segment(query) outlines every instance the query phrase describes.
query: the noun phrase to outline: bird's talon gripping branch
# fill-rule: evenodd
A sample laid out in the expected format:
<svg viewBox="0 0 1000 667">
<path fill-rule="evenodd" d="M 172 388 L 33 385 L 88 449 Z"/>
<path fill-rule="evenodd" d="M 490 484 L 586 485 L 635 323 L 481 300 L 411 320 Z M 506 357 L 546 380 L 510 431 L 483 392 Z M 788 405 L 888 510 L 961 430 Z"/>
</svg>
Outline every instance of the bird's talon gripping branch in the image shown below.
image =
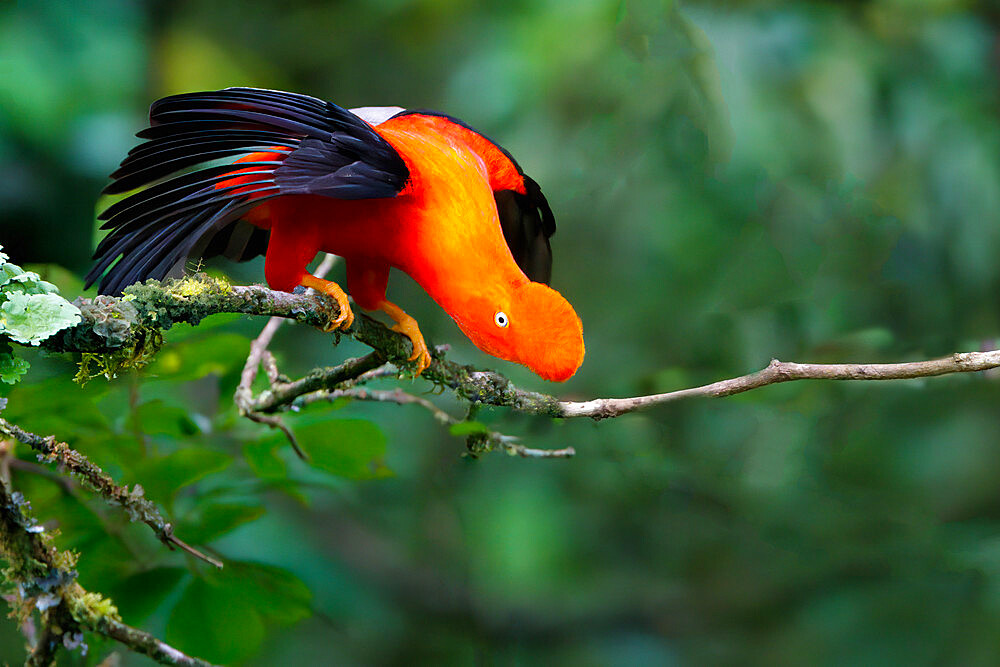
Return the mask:
<svg viewBox="0 0 1000 667">
<path fill-rule="evenodd" d="M 376 307 L 391 317 L 396 323 L 391 329 L 403 334 L 409 338 L 413 347 L 413 352 L 408 360 L 416 362 L 416 368 L 415 375 L 419 376 L 431 364 L 431 357 L 428 349 L 416 320 L 396 305 L 387 301 L 383 301 Z"/>
<path fill-rule="evenodd" d="M 324 331 L 329 332 L 339 329 L 346 331 L 353 325 L 354 315 L 349 303 L 347 295 L 337 283 L 318 278 L 307 273 L 301 281 L 301 285 L 314 289 L 329 296 L 337 301 L 340 315 L 333 319 L 324 327 Z"/>
</svg>

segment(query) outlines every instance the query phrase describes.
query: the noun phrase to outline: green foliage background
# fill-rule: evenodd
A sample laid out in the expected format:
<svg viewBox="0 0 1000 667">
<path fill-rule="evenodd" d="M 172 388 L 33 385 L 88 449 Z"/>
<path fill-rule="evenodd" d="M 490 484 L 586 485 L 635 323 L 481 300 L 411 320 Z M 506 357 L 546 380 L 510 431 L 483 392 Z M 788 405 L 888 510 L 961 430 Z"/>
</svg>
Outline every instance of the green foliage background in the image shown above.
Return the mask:
<svg viewBox="0 0 1000 667">
<path fill-rule="evenodd" d="M 147 103 L 167 93 L 235 85 L 293 89 L 352 106 L 387 104 L 444 109 L 501 141 L 542 185 L 557 215 L 554 284 L 576 305 L 585 325 L 588 359 L 572 381 L 557 387 L 475 351 L 441 310 L 404 276 L 394 276 L 389 292 L 418 319 L 431 342 L 453 344 L 453 358 L 500 368 L 524 386 L 579 398 L 664 391 L 750 372 L 774 358 L 815 361 L 900 361 L 995 345 L 1000 327 L 1000 137 L 997 51 L 1000 15 L 991 4 L 951 0 L 622 2 L 611 0 L 481 3 L 434 1 L 307 2 L 52 0 L 0 4 L 0 244 L 73 299 L 93 244 L 96 195 L 142 125 Z M 462 443 L 416 407 L 349 405 L 309 408 L 290 420 L 320 465 L 298 462 L 279 437 L 237 417 L 230 401 L 248 345 L 262 323 L 222 317 L 171 332 L 157 362 L 139 376 L 74 386 L 71 361 L 28 354 L 33 370 L 8 396 L 4 417 L 40 434 L 56 434 L 165 507 L 185 540 L 208 545 L 228 562 L 221 573 L 167 551 L 144 528 L 35 469 L 28 451 L 12 477 L 41 519 L 61 529 L 60 546 L 80 551 L 80 583 L 115 599 L 125 619 L 207 659 L 256 665 L 352 663 L 615 664 L 995 664 L 1000 658 L 1000 386 L 991 374 L 885 384 L 794 383 L 718 401 L 683 402 L 613 421 L 558 423 L 487 410 L 478 418 L 537 447 L 576 446 L 580 456 L 569 462 L 461 458 Z M 283 371 L 292 375 L 361 351 L 303 327 L 286 327 L 275 345 Z M 23 660 L 22 640 L 10 620 L 0 625 L 0 662 Z M 261 264 L 221 267 L 240 282 L 261 281 Z M 97 644 L 81 662 L 95 663 L 111 648 Z"/>
</svg>

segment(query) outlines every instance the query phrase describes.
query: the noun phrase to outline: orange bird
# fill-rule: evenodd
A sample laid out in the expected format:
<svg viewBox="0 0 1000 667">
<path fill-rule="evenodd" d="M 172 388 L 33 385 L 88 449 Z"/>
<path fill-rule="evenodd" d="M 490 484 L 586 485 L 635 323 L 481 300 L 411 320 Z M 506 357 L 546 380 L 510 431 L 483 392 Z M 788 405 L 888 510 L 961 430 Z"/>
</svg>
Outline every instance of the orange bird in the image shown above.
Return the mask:
<svg viewBox="0 0 1000 667">
<path fill-rule="evenodd" d="M 338 254 L 346 261 L 347 285 L 355 303 L 363 309 L 384 311 L 412 342 L 418 374 L 430 364 L 430 356 L 416 321 L 386 297 L 390 266 L 404 271 L 425 289 L 480 349 L 497 357 L 525 365 L 547 380 L 566 381 L 581 364 L 585 353 L 580 319 L 566 299 L 547 285 L 551 271 L 550 237 L 556 229 L 552 212 L 539 187 L 505 150 L 457 119 L 435 112 L 383 106 L 349 110 L 310 96 L 262 89 L 233 88 L 165 97 L 150 106 L 150 126 L 136 135 L 147 140 L 129 152 L 104 193 L 122 193 L 147 186 L 112 205 L 99 216 L 111 231 L 96 248 L 96 264 L 86 277 L 88 286 L 100 278 L 100 293 L 118 294 L 130 284 L 150 278 L 161 279 L 191 258 L 223 255 L 239 261 L 265 254 L 265 277 L 271 289 L 291 291 L 300 285 L 321 291 L 339 302 L 340 315 L 327 329 L 348 329 L 355 319 L 343 288 L 307 273 L 307 266 L 320 251 Z"/>
</svg>

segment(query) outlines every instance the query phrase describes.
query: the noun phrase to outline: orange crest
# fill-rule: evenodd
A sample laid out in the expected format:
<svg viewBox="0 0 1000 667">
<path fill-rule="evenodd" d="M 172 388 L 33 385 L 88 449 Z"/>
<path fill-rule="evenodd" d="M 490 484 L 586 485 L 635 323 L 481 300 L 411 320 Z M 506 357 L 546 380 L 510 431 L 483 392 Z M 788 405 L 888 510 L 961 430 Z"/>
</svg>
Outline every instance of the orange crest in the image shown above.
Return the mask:
<svg viewBox="0 0 1000 667">
<path fill-rule="evenodd" d="M 511 326 L 518 326 L 515 342 L 516 361 L 527 366 L 544 379 L 561 382 L 570 378 L 582 363 L 585 353 L 581 320 L 567 300 L 557 291 L 541 283 L 529 282 L 516 289 L 511 304 Z"/>
</svg>

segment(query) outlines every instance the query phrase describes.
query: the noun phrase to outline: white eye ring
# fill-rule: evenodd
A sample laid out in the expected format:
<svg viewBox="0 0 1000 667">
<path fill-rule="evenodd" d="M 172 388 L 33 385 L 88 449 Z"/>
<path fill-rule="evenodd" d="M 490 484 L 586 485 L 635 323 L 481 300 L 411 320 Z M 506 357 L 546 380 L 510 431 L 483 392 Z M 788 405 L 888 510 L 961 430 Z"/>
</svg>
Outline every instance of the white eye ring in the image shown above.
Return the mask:
<svg viewBox="0 0 1000 667">
<path fill-rule="evenodd" d="M 506 314 L 502 311 L 497 311 L 494 316 L 494 321 L 497 326 L 501 328 L 506 328 L 509 323 L 509 319 Z"/>
</svg>

